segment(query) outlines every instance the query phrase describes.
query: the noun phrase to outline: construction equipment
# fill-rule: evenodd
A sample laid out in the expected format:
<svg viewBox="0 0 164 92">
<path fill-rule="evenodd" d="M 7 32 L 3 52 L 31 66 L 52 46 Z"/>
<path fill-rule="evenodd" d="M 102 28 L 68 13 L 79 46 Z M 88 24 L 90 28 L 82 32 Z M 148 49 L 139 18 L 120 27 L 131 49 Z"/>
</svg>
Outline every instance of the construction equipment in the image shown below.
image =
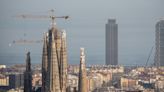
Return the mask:
<svg viewBox="0 0 164 92">
<path fill-rule="evenodd" d="M 145 67 L 147 67 L 147 65 L 151 56 L 154 46 L 153 46 L 150 51 L 146 62 Z"/>
<path fill-rule="evenodd" d="M 44 41 L 42 40 L 29 40 L 21 39 L 19 40 L 13 40 L 12 43 L 9 43 L 9 46 L 11 46 L 15 44 L 29 44 L 38 43 L 42 43 Z"/>
<path fill-rule="evenodd" d="M 28 18 L 42 19 L 46 19 L 50 18 L 52 22 L 52 26 L 53 26 L 57 23 L 55 23 L 55 19 L 61 18 L 68 19 L 70 17 L 68 16 L 55 16 L 54 14 L 54 10 L 52 9 L 51 11 L 50 9 L 51 15 L 24 15 L 26 14 L 16 16 L 16 17 L 25 19 Z"/>
<path fill-rule="evenodd" d="M 50 18 L 52 22 L 52 27 L 54 27 L 56 25 L 55 20 L 55 19 L 62 18 L 67 19 L 70 17 L 68 16 L 55 16 L 54 14 L 54 10 L 52 9 L 51 11 L 50 9 L 51 15 L 30 15 L 24 14 L 15 16 L 16 18 L 20 18 L 27 19 L 25 18 L 39 19 L 46 19 Z M 8 45 L 11 46 L 13 45 L 11 44 L 26 44 L 37 43 L 41 43 L 44 41 L 42 40 L 31 40 L 19 39 L 21 40 L 17 40 L 11 41 L 13 42 Z M 24 35 L 25 37 L 25 34 Z"/>
</svg>

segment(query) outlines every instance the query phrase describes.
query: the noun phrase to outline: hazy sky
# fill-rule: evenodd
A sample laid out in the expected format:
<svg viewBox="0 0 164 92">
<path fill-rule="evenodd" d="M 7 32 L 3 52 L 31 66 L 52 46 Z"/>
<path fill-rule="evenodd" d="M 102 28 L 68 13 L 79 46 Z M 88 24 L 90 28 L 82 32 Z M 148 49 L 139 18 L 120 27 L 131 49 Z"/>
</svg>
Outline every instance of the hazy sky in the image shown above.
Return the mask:
<svg viewBox="0 0 164 92">
<path fill-rule="evenodd" d="M 66 30 L 67 34 L 68 53 L 69 57 L 69 63 L 74 64 L 79 64 L 80 47 L 85 47 L 86 51 L 87 64 L 105 64 L 105 25 L 109 18 L 115 18 L 117 22 L 118 26 L 119 46 L 119 64 L 129 65 L 140 64 L 145 64 L 149 53 L 152 46 L 154 46 L 155 34 L 155 25 L 159 18 L 164 17 L 164 0 L 0 0 L 0 63 L 25 63 L 25 48 L 31 51 L 32 59 L 32 63 L 41 63 L 42 44 L 35 44 L 13 45 L 10 47 L 7 45 L 14 40 L 24 39 L 29 40 L 33 39 L 35 40 L 39 40 L 43 38 L 43 33 L 47 31 L 50 26 L 50 20 L 46 19 L 23 19 L 13 17 L 20 14 L 41 15 L 47 15 L 49 14 L 48 10 L 53 9 L 55 10 L 55 15 L 69 15 L 71 18 L 67 21 L 61 19 L 57 20 L 57 24 L 59 28 Z M 152 54 L 149 64 L 153 62 L 154 57 Z"/>
</svg>

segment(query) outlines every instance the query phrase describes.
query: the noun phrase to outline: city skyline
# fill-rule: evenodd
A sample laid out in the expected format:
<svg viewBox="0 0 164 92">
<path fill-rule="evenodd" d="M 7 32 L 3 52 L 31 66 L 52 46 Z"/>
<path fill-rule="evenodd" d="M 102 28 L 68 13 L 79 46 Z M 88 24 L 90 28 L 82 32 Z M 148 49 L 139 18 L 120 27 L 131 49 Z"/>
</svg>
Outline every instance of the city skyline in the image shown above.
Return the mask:
<svg viewBox="0 0 164 92">
<path fill-rule="evenodd" d="M 163 7 L 164 0 L 112 0 L 83 0 L 79 1 L 75 0 L 58 1 L 50 0 L 47 1 L 35 0 L 22 1 L 18 0 L 2 0 L 0 3 L 0 55 L 0 92 L 164 92 L 164 16 Z"/>
<path fill-rule="evenodd" d="M 41 55 L 42 45 L 38 44 L 12 45 L 11 47 L 7 46 L 14 40 L 25 39 L 29 40 L 34 39 L 39 40 L 43 38 L 43 34 L 49 27 L 50 22 L 48 20 L 28 19 L 21 19 L 12 17 L 21 14 L 31 14 L 46 15 L 48 10 L 54 9 L 56 15 L 70 15 L 70 20 L 66 22 L 57 20 L 57 25 L 63 29 L 66 29 L 68 37 L 68 50 L 69 56 L 68 60 L 70 64 L 78 64 L 79 59 L 78 56 L 79 51 L 78 51 L 80 47 L 85 47 L 87 50 L 87 56 L 86 58 L 88 62 L 87 64 L 105 64 L 105 29 L 104 25 L 106 24 L 106 20 L 110 18 L 116 18 L 119 25 L 119 30 L 120 30 L 118 34 L 120 39 L 118 43 L 119 45 L 119 63 L 126 65 L 144 65 L 148 56 L 148 54 L 152 46 L 154 46 L 155 31 L 155 26 L 156 22 L 159 18 L 163 17 L 164 13 L 162 12 L 164 7 L 162 4 L 164 1 L 160 0 L 152 1 L 143 0 L 131 1 L 132 0 L 118 1 L 114 0 L 104 1 L 93 0 L 89 1 L 78 1 L 74 0 L 68 1 L 62 2 L 64 1 L 44 1 L 39 5 L 36 3 L 40 0 L 32 1 L 21 1 L 15 0 L 11 1 L 7 0 L 5 1 L 1 1 L 0 12 L 1 12 L 0 19 L 0 29 L 1 33 L 0 35 L 1 39 L 0 40 L 1 44 L 0 53 L 0 60 L 4 63 L 11 64 L 16 63 L 23 63 L 25 50 L 23 49 L 27 48 L 31 52 L 31 56 L 33 60 L 33 63 L 41 63 Z M 155 62 L 152 55 L 150 59 L 149 65 Z M 138 46 L 138 44 L 143 44 L 142 46 Z M 87 6 L 83 8 L 83 4 Z M 9 34 L 13 34 L 9 37 L 8 36 Z"/>
</svg>

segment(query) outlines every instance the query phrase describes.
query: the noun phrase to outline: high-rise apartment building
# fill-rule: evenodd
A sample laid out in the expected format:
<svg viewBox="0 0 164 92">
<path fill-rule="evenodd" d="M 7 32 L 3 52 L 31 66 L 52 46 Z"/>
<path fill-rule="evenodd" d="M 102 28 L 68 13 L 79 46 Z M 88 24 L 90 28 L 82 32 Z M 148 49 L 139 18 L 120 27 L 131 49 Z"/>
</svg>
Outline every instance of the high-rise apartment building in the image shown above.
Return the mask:
<svg viewBox="0 0 164 92">
<path fill-rule="evenodd" d="M 117 65 L 118 63 L 118 25 L 116 24 L 116 20 L 114 19 L 109 19 L 107 24 L 106 25 L 106 65 Z"/>
<path fill-rule="evenodd" d="M 164 66 L 164 20 L 161 20 L 157 22 L 156 27 L 155 42 L 156 49 L 155 50 L 155 55 L 154 62 L 156 66 Z"/>
<path fill-rule="evenodd" d="M 42 58 L 42 92 L 66 92 L 67 74 L 67 57 L 66 40 L 66 33 L 64 30 L 63 32 L 58 29 L 57 29 L 56 25 L 53 25 L 53 26 L 49 31 L 44 37 L 43 53 Z"/>
</svg>

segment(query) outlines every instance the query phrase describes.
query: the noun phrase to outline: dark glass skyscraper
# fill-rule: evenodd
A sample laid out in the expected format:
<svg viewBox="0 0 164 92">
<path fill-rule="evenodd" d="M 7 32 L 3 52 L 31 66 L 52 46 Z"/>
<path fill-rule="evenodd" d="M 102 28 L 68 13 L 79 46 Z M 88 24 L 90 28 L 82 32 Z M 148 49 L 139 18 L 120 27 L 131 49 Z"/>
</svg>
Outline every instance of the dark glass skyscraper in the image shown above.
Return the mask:
<svg viewBox="0 0 164 92">
<path fill-rule="evenodd" d="M 116 24 L 116 20 L 114 19 L 109 19 L 107 24 L 106 25 L 106 65 L 117 65 L 118 63 L 118 25 Z"/>
<path fill-rule="evenodd" d="M 164 66 L 164 20 L 161 20 L 157 22 L 156 27 L 156 35 L 155 35 L 156 37 L 155 42 L 156 48 L 155 51 L 156 49 L 155 56 L 155 61 L 154 62 L 156 66 Z"/>
</svg>

